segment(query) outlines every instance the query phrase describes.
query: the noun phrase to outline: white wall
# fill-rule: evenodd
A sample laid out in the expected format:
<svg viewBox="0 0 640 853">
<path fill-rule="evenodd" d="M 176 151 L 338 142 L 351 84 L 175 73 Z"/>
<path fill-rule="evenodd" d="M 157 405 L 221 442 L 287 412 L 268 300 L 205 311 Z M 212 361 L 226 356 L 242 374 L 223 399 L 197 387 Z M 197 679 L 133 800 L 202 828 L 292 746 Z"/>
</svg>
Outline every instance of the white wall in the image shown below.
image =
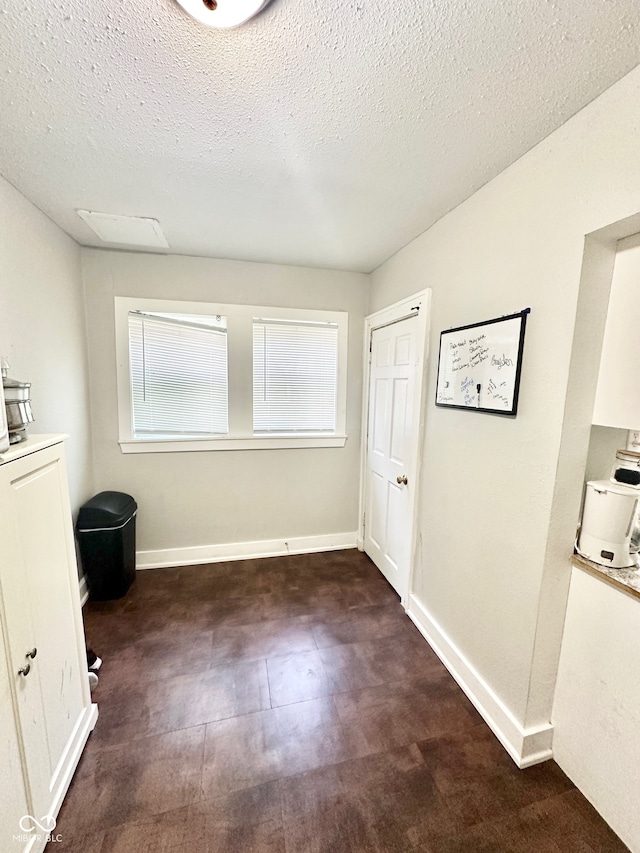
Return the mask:
<svg viewBox="0 0 640 853">
<path fill-rule="evenodd" d="M 74 512 L 93 492 L 89 407 L 89 390 L 79 250 L 78 246 L 13 187 L 0 177 L 0 354 L 9 357 L 11 377 L 32 382 L 31 395 L 35 421 L 30 428 L 31 433 L 67 433 L 70 437 L 66 444 L 72 508 Z"/>
<path fill-rule="evenodd" d="M 594 480 L 608 479 L 610 474 L 617 450 L 626 447 L 627 439 L 627 431 L 625 430 L 593 425 L 591 429 L 588 454 L 585 473 L 585 481 Z"/>
<path fill-rule="evenodd" d="M 92 415 L 97 489 L 116 489 L 132 494 L 139 503 L 138 550 L 148 551 L 349 533 L 357 530 L 363 320 L 368 297 L 368 276 L 313 269 L 174 256 L 82 249 L 92 388 Z M 347 444 L 342 448 L 193 452 L 150 454 L 122 454 L 118 445 L 114 335 L 114 295 L 341 310 L 349 311 Z"/>
<path fill-rule="evenodd" d="M 505 719 L 529 735 L 549 724 L 570 572 L 569 564 L 578 516 L 614 249 L 604 240 L 584 236 L 637 213 L 640 207 L 638 144 L 640 137 L 640 72 L 638 68 L 521 159 L 372 273 L 371 310 L 376 310 L 425 286 L 433 288 L 431 353 L 427 395 L 427 421 L 421 482 L 420 544 L 413 592 L 424 622 L 432 622 L 477 681 L 481 697 L 492 702 Z M 519 412 L 516 419 L 434 408 L 439 331 L 513 312 L 531 306 L 526 335 Z"/>
</svg>

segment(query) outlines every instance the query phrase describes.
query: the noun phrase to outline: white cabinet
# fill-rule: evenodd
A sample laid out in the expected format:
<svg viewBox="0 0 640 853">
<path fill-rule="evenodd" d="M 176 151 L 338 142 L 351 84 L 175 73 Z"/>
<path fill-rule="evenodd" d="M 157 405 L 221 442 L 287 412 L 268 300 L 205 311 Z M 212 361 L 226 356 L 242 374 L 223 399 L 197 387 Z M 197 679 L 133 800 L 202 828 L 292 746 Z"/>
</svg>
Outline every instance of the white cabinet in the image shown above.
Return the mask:
<svg viewBox="0 0 640 853">
<path fill-rule="evenodd" d="M 0 852 L 22 850 L 32 853 L 44 849 L 47 834 L 36 826 L 30 835 L 19 822 L 27 814 L 46 827 L 55 819 L 87 739 L 97 719 L 97 708 L 90 701 L 84 638 L 62 436 L 35 436 L 0 456 L 0 623 L 2 631 L 0 649 L 0 802 Z"/>
<path fill-rule="evenodd" d="M 632 851 L 640 853 L 640 811 L 638 807 L 640 784 L 640 600 L 631 592 L 621 591 L 583 569 L 573 567 L 553 710 L 554 735 L 553 748 L 555 760 Z"/>
<path fill-rule="evenodd" d="M 26 792 L 23 781 L 22 760 L 17 729 L 13 723 L 13 702 L 6 659 L 0 647 L 0 830 L 0 851 L 10 850 L 13 833 L 20 833 L 19 821 L 28 811 Z M 12 846 L 16 850 L 21 849 L 19 844 Z"/>
<path fill-rule="evenodd" d="M 636 378 L 640 369 L 640 338 L 636 332 L 640 307 L 640 234 L 621 241 L 618 245 L 611 287 L 592 422 L 593 424 L 631 430 L 640 430 L 640 398 Z"/>
</svg>

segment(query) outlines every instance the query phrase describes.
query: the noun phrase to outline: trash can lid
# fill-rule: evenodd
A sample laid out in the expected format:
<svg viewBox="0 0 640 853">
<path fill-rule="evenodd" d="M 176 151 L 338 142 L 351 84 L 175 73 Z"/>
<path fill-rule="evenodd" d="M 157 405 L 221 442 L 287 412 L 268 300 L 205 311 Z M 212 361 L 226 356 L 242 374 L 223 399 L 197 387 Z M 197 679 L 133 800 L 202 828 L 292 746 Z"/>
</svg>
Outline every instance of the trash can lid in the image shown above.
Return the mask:
<svg viewBox="0 0 640 853">
<path fill-rule="evenodd" d="M 105 491 L 98 494 L 82 505 L 79 511 L 76 526 L 79 532 L 90 530 L 109 528 L 117 528 L 126 522 L 137 510 L 137 504 L 133 497 L 124 493 L 112 491 Z"/>
</svg>

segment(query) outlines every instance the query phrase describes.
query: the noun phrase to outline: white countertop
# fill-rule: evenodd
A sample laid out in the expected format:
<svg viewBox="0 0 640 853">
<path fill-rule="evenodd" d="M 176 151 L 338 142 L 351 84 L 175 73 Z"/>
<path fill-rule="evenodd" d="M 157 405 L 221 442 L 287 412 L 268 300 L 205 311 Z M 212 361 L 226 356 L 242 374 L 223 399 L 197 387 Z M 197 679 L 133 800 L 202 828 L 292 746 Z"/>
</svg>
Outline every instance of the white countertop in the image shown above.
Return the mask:
<svg viewBox="0 0 640 853">
<path fill-rule="evenodd" d="M 10 446 L 8 450 L 0 455 L 0 464 L 5 464 L 47 447 L 49 447 L 62 442 L 69 437 L 65 434 L 42 434 L 40 435 L 31 435 L 25 440 Z"/>
</svg>

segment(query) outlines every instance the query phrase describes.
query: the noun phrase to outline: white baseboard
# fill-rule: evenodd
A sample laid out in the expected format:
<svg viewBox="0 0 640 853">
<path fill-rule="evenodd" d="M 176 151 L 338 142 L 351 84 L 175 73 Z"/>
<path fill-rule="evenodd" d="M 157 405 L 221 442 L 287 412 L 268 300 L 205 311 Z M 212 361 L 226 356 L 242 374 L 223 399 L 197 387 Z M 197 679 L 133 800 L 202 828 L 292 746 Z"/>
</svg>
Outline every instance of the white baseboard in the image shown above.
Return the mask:
<svg viewBox="0 0 640 853">
<path fill-rule="evenodd" d="M 83 575 L 79 581 L 79 588 L 81 604 L 82 608 L 85 605 L 89 597 L 89 593 L 86 580 L 86 576 Z"/>
<path fill-rule="evenodd" d="M 552 754 L 553 727 L 551 723 L 525 729 L 477 671 L 458 649 L 415 596 L 411 594 L 407 613 L 456 681 L 473 704 L 516 764 L 521 769 L 550 759 Z"/>
<path fill-rule="evenodd" d="M 316 536 L 234 543 L 159 550 L 138 551 L 136 555 L 136 568 L 140 570 L 164 567 L 204 564 L 218 562 L 336 550 L 348 549 L 357 547 L 357 532 L 329 534 Z"/>
</svg>

